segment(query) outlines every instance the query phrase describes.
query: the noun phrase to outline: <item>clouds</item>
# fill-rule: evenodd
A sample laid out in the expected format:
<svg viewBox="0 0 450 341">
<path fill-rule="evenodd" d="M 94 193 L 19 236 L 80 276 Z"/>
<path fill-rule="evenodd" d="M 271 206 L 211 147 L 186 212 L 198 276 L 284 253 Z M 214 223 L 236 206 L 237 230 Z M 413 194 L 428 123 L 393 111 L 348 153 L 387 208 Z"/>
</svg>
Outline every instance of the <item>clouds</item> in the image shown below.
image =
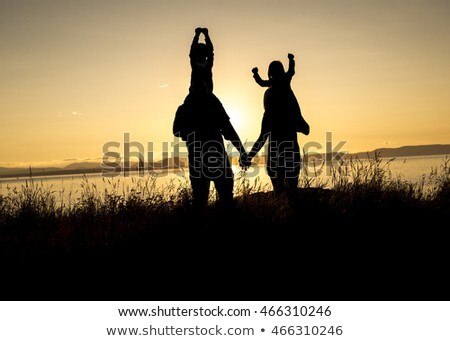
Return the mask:
<svg viewBox="0 0 450 341">
<path fill-rule="evenodd" d="M 83 113 L 76 111 L 60 111 L 62 112 L 58 112 L 58 117 L 78 117 L 83 116 Z"/>
</svg>

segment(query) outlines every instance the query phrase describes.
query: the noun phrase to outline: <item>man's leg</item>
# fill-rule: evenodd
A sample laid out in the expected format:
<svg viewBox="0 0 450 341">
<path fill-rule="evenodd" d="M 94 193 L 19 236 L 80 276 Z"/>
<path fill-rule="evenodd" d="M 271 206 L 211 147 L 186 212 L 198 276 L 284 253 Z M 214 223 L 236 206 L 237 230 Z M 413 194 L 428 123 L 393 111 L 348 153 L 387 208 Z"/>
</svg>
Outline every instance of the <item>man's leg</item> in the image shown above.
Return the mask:
<svg viewBox="0 0 450 341">
<path fill-rule="evenodd" d="M 208 199 L 209 193 L 210 181 L 203 172 L 202 165 L 202 157 L 201 144 L 198 140 L 188 144 L 189 156 L 189 175 L 192 189 L 193 199 L 194 204 L 198 206 L 206 207 Z"/>
<path fill-rule="evenodd" d="M 199 207 L 206 207 L 207 205 L 209 194 L 210 180 L 204 177 L 190 177 L 191 185 L 192 186 L 193 200 L 194 205 L 198 206 Z"/>
<path fill-rule="evenodd" d="M 221 157 L 223 161 L 223 167 L 221 171 L 216 173 L 221 175 L 214 180 L 215 187 L 217 191 L 219 198 L 219 202 L 223 207 L 227 208 L 231 208 L 233 203 L 233 196 L 234 176 L 229 159 L 224 149 L 223 148 Z"/>
<path fill-rule="evenodd" d="M 226 208 L 228 208 L 232 207 L 233 201 L 233 177 L 225 176 L 219 178 L 214 180 L 215 187 L 217 191 L 219 197 L 219 201 L 220 205 Z"/>
<path fill-rule="evenodd" d="M 288 191 L 295 191 L 296 188 L 297 190 L 298 184 L 298 180 L 299 176 L 298 175 L 295 177 L 290 177 L 286 178 L 286 183 Z"/>
</svg>

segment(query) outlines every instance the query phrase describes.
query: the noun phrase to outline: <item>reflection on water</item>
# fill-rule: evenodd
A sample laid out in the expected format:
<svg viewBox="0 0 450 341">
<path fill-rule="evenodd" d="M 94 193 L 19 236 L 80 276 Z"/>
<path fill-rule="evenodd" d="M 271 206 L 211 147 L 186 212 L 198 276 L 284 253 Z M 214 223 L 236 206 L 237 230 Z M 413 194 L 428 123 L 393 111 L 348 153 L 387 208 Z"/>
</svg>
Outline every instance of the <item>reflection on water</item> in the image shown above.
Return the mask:
<svg viewBox="0 0 450 341">
<path fill-rule="evenodd" d="M 82 190 L 83 183 L 87 180 L 90 184 L 94 184 L 99 193 L 116 186 L 115 190 L 119 194 L 128 192 L 139 182 L 152 182 L 152 185 L 157 189 L 177 188 L 181 185 L 188 185 L 189 172 L 171 172 L 160 174 L 155 173 L 151 175 L 147 175 L 143 178 L 136 172 L 131 172 L 128 177 L 119 176 L 112 178 L 104 178 L 98 174 L 33 177 L 33 182 L 49 187 L 58 196 L 70 197 L 73 199 L 78 198 Z M 429 174 L 432 168 L 439 168 L 444 162 L 445 156 L 429 156 L 427 157 L 416 157 L 398 158 L 393 160 L 387 159 L 382 159 L 381 166 L 385 169 L 389 169 L 393 178 L 400 177 L 410 182 L 415 183 L 421 180 L 422 176 Z M 248 179 L 251 185 L 257 181 L 257 185 L 264 189 L 271 190 L 270 180 L 265 171 L 265 166 L 261 165 L 250 168 L 246 173 L 242 172 L 239 167 L 233 166 L 235 179 L 242 180 L 242 178 Z M 313 185 L 319 183 L 323 184 L 331 182 L 331 172 L 326 167 L 322 167 L 309 163 L 307 170 L 303 170 L 303 176 L 313 181 Z M 20 188 L 30 182 L 30 178 L 6 179 L 0 180 L 0 194 L 5 195 L 11 190 Z"/>
</svg>

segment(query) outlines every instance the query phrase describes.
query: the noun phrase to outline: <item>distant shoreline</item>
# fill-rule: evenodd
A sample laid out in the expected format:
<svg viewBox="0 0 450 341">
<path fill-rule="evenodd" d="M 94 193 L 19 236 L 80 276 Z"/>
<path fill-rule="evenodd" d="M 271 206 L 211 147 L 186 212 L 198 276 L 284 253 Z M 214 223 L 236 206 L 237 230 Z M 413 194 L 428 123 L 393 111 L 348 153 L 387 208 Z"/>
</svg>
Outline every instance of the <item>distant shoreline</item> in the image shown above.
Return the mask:
<svg viewBox="0 0 450 341">
<path fill-rule="evenodd" d="M 450 154 L 450 144 L 444 145 L 431 145 L 407 146 L 396 148 L 382 148 L 367 152 L 361 152 L 349 154 L 339 153 L 330 154 L 316 153 L 311 153 L 303 156 L 303 161 L 308 163 L 309 159 L 322 161 L 326 159 L 335 160 L 342 158 L 357 158 L 362 160 L 378 156 L 383 159 L 394 158 L 434 157 L 440 156 L 444 157 Z M 81 164 L 72 164 L 62 168 L 51 167 L 37 168 L 30 167 L 26 168 L 0 168 L 0 181 L 4 180 L 17 179 L 52 176 L 68 176 L 72 175 L 76 176 L 94 174 L 101 174 L 104 170 L 99 163 L 83 163 Z M 154 162 L 151 168 L 146 167 L 143 171 L 148 173 L 153 170 L 157 173 L 164 171 L 169 172 L 180 171 L 188 167 L 187 158 L 179 158 L 175 163 L 173 158 Z M 128 171 L 135 172 L 139 171 L 135 162 Z M 265 164 L 265 156 L 260 156 L 258 160 L 258 164 Z M 238 164 L 238 158 L 233 158 L 232 162 L 234 165 Z"/>
</svg>

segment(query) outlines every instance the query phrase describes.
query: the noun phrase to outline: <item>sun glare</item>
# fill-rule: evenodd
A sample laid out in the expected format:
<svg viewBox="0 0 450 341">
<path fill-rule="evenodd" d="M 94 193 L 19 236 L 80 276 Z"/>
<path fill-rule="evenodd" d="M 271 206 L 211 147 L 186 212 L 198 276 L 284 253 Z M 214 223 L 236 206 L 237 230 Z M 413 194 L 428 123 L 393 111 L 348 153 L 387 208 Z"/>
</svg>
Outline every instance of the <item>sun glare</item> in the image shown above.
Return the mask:
<svg viewBox="0 0 450 341">
<path fill-rule="evenodd" d="M 237 106 L 231 105 L 227 105 L 225 109 L 228 115 L 233 126 L 238 133 L 247 130 L 247 122 L 246 118 L 243 114 L 241 108 L 240 110 Z"/>
</svg>

